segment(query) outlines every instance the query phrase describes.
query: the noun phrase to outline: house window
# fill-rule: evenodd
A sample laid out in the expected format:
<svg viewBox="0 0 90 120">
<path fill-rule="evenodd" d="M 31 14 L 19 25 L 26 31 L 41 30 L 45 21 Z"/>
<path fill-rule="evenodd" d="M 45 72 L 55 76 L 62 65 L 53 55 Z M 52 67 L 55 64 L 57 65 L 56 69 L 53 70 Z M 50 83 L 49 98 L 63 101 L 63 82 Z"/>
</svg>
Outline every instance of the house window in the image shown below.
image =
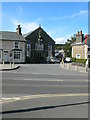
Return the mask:
<svg viewBox="0 0 90 120">
<path fill-rule="evenodd" d="M 0 60 L 1 58 L 1 50 L 0 52 Z"/>
<path fill-rule="evenodd" d="M 31 53 L 31 44 L 29 44 L 31 43 L 27 44 L 27 56 L 30 57 Z"/>
<path fill-rule="evenodd" d="M 41 41 L 39 45 L 39 43 L 35 43 L 35 50 L 44 50 L 44 46 L 42 42 Z"/>
<path fill-rule="evenodd" d="M 52 43 L 50 41 L 48 44 L 48 56 L 51 57 L 52 55 Z"/>
<path fill-rule="evenodd" d="M 15 42 L 15 48 L 18 48 L 18 42 Z"/>
<path fill-rule="evenodd" d="M 29 44 L 27 44 L 27 50 L 30 51 L 31 47 L 31 45 Z"/>
<path fill-rule="evenodd" d="M 42 42 L 40 42 L 40 50 L 44 50 L 44 46 Z"/>
<path fill-rule="evenodd" d="M 20 51 L 14 51 L 14 59 L 20 59 Z"/>
<path fill-rule="evenodd" d="M 38 43 L 35 43 L 35 50 L 38 50 L 39 48 Z"/>
<path fill-rule="evenodd" d="M 50 51 L 52 51 L 52 46 L 50 44 L 48 47 L 49 52 Z"/>
<path fill-rule="evenodd" d="M 80 54 L 77 54 L 76 57 L 78 59 L 80 59 Z"/>
</svg>

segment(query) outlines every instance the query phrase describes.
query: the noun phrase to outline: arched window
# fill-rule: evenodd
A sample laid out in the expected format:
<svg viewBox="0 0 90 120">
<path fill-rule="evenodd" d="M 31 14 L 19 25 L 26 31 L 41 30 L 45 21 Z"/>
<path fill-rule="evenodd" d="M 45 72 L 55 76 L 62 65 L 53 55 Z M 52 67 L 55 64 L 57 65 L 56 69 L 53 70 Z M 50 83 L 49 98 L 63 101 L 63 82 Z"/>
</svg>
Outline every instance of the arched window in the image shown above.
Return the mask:
<svg viewBox="0 0 90 120">
<path fill-rule="evenodd" d="M 38 40 L 38 38 L 35 44 L 35 50 L 44 50 L 44 48 L 43 39 Z"/>
<path fill-rule="evenodd" d="M 27 56 L 30 57 L 31 55 L 31 44 L 30 40 L 27 44 Z"/>
<path fill-rule="evenodd" d="M 52 43 L 50 41 L 48 44 L 48 56 L 51 57 L 52 55 Z"/>
</svg>

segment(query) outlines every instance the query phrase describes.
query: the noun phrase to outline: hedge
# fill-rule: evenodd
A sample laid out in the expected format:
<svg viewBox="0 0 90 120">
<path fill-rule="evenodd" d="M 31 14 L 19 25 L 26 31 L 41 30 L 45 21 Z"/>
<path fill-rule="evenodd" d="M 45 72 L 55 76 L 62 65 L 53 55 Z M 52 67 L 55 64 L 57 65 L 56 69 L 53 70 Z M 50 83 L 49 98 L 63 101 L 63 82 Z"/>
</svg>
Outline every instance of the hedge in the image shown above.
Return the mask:
<svg viewBox="0 0 90 120">
<path fill-rule="evenodd" d="M 76 59 L 76 63 L 86 63 L 87 59 Z"/>
<path fill-rule="evenodd" d="M 76 58 L 74 56 L 72 59 L 72 62 L 76 62 Z"/>
<path fill-rule="evenodd" d="M 76 59 L 74 56 L 72 59 L 72 62 L 81 63 L 86 63 L 87 59 Z"/>
</svg>

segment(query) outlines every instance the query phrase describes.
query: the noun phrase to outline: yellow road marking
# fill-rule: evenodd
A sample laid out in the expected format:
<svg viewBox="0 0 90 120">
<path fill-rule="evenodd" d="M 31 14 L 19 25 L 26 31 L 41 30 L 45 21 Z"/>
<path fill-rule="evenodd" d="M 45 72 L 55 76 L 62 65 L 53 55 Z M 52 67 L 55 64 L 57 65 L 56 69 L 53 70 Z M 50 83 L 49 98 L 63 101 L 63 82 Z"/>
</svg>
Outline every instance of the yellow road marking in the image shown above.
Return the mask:
<svg viewBox="0 0 90 120">
<path fill-rule="evenodd" d="M 49 97 L 47 98 L 54 97 L 73 97 L 77 96 L 78 97 L 83 96 L 87 96 L 87 98 L 90 94 L 86 93 L 77 93 L 73 94 L 42 94 L 36 95 L 24 96 L 11 98 L 6 99 L 8 98 L 0 100 L 0 104 L 11 102 L 13 102 L 23 100 L 33 99 L 40 98 L 45 98 Z"/>
</svg>

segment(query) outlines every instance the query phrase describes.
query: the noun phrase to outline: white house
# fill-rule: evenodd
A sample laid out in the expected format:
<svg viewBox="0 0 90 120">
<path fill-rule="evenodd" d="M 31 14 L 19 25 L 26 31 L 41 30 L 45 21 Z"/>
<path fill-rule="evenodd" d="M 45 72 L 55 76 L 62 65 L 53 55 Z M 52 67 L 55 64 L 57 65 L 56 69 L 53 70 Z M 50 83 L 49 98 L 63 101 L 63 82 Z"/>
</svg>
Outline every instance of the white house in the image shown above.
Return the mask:
<svg viewBox="0 0 90 120">
<path fill-rule="evenodd" d="M 4 62 L 2 61 L 7 62 L 11 62 L 9 61 L 19 63 L 24 63 L 26 58 L 25 52 L 26 53 L 25 49 L 26 45 L 26 41 L 22 34 L 21 33 L 21 28 L 19 24 L 17 29 L 16 30 L 18 31 L 14 32 L 2 31 L 0 31 L 0 63 Z"/>
</svg>

